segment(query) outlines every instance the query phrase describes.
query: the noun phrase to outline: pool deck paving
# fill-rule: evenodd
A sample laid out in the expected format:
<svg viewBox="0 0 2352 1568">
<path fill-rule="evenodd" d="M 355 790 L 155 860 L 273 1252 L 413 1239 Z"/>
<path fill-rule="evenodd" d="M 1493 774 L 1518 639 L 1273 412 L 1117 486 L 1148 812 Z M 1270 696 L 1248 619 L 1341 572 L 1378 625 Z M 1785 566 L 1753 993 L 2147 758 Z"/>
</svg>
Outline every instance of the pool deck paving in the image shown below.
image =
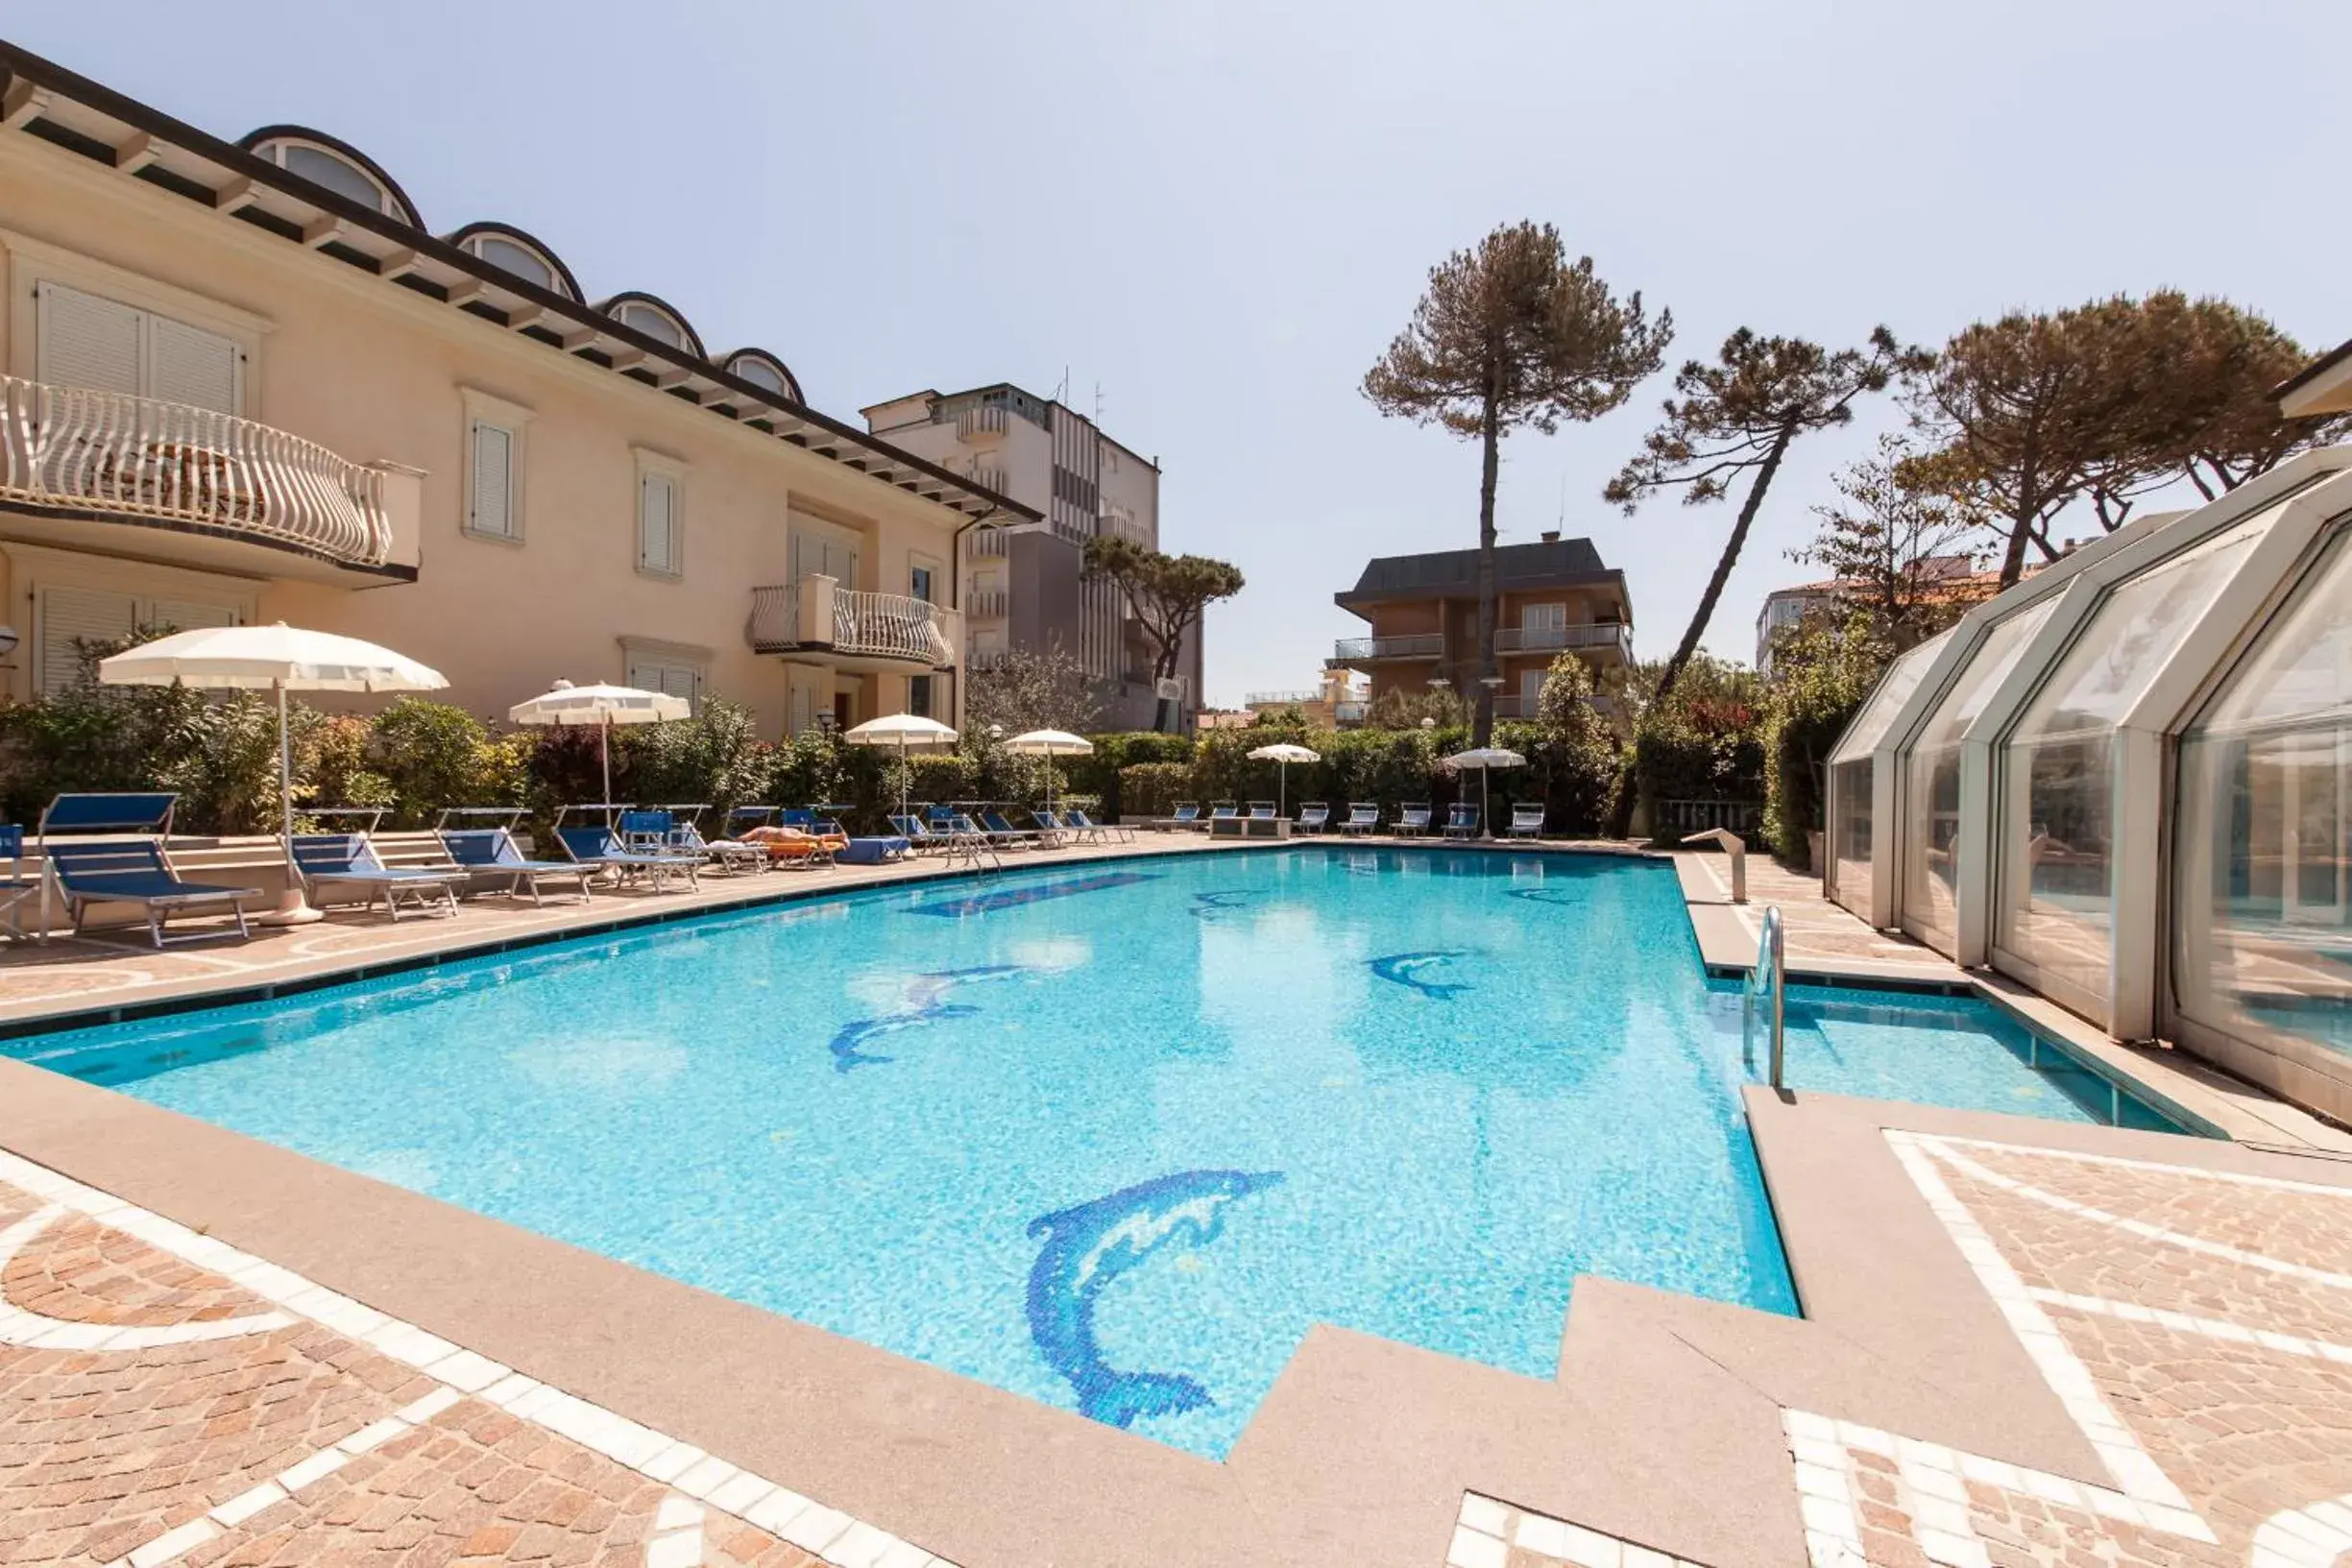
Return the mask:
<svg viewBox="0 0 2352 1568">
<path fill-rule="evenodd" d="M 2162 1053 L 2129 1052 L 2109 1064 L 2241 1139 L 2197 1139 L 1749 1088 L 1749 1119 L 1805 1316 L 1793 1319 L 1588 1277 L 1578 1284 L 1553 1380 L 1528 1378 L 1327 1326 L 1311 1332 L 1224 1461 L 1206 1460 L 19 1062 L 0 1064 L 0 1565 L 596 1563 L 911 1568 L 1079 1564 L 1663 1568 L 1673 1562 L 2031 1568 L 2181 1563 L 2317 1568 L 2352 1553 L 2352 1139 Z M 717 908 L 769 892 L 877 884 L 916 874 L 888 868 L 706 881 L 707 892 L 531 910 L 471 905 L 454 921 L 337 921 L 166 965 L 111 938 L 11 951 L 0 967 L 0 1018 L 169 1002 L 609 925 L 616 915 Z M 1791 966 L 1940 983 L 1939 961 L 1858 927 L 1803 880 L 1751 860 L 1751 894 L 1789 919 Z M 1677 857 L 1710 965 L 1750 918 Z M 1062 855 L 1063 861 L 1202 847 L 1146 834 L 1137 845 Z"/>
</svg>

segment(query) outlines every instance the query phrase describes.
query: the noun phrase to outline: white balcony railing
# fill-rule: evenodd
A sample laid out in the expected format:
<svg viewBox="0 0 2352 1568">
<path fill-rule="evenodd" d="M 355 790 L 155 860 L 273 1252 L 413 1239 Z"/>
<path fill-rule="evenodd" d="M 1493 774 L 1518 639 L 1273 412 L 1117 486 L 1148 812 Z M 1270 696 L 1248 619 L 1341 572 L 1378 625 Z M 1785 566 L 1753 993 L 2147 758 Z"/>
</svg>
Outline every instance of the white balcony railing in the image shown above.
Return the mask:
<svg viewBox="0 0 2352 1568">
<path fill-rule="evenodd" d="M 1625 662 L 1633 661 L 1631 626 L 1616 622 L 1542 627 L 1516 627 L 1497 628 L 1495 643 L 1498 652 L 1511 653 L 1555 652 L 1572 649 L 1616 648 Z"/>
<path fill-rule="evenodd" d="M 972 619 L 996 619 L 1005 617 L 1008 610 L 1008 591 L 1001 589 L 975 590 L 966 596 L 966 612 Z"/>
<path fill-rule="evenodd" d="M 210 410 L 112 393 L 54 386 L 0 375 L 0 500 L 196 527 L 292 547 L 348 566 L 380 566 L 390 558 L 394 534 L 383 497 L 383 471 L 349 462 L 324 447 L 275 427 Z"/>
<path fill-rule="evenodd" d="M 753 608 L 746 626 L 747 641 L 758 652 L 828 651 L 837 655 L 903 661 L 929 668 L 953 668 L 960 626 L 955 613 L 912 597 L 845 590 L 832 577 L 812 574 L 790 584 L 753 588 Z"/>
<path fill-rule="evenodd" d="M 973 530 L 965 536 L 966 554 L 972 558 L 1001 559 L 1008 555 L 1008 535 L 1006 530 L 996 527 L 982 527 Z"/>
</svg>

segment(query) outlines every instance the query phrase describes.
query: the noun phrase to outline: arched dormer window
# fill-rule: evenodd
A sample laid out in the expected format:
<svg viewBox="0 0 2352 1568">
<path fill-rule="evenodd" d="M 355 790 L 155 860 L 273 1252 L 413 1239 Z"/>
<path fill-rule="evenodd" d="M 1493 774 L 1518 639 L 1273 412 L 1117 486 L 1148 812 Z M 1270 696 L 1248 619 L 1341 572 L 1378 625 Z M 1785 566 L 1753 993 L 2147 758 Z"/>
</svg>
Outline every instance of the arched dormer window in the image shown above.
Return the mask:
<svg viewBox="0 0 2352 1568">
<path fill-rule="evenodd" d="M 805 401 L 795 377 L 777 356 L 758 349 L 742 349 L 729 356 L 725 363 L 727 371 L 741 380 L 793 401 Z"/>
<path fill-rule="evenodd" d="M 355 149 L 323 133 L 301 127 L 268 127 L 251 133 L 243 142 L 246 150 L 298 178 L 410 226 L 421 226 L 415 207 L 382 169 Z"/>
<path fill-rule="evenodd" d="M 495 223 L 477 223 L 467 226 L 447 237 L 452 244 L 503 272 L 553 293 L 575 301 L 581 294 L 570 271 L 545 246 L 521 230 Z"/>
<path fill-rule="evenodd" d="M 699 338 L 677 311 L 653 296 L 639 291 L 615 296 L 596 307 L 622 325 L 657 341 L 700 357 L 704 351 Z"/>
</svg>

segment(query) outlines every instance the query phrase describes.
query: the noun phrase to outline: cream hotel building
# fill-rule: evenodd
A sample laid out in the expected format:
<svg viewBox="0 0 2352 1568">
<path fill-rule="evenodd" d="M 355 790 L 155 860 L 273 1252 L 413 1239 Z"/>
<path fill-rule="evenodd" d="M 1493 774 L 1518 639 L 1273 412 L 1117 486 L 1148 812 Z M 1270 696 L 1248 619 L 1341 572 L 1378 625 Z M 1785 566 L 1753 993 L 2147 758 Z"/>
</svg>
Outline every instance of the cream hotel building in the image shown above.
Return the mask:
<svg viewBox="0 0 2352 1568">
<path fill-rule="evenodd" d="M 325 133 L 276 125 L 226 142 L 10 45 L 0 44 L 0 244 L 8 306 L 0 316 L 0 616 L 20 638 L 0 673 L 16 700 L 58 689 L 77 673 L 76 639 L 118 639 L 149 626 L 281 621 L 383 641 L 444 671 L 453 702 L 493 714 L 561 677 L 722 696 L 751 706 L 767 736 L 904 710 L 957 719 L 964 639 L 958 565 L 974 529 L 1036 522 L 1036 511 L 809 407 L 784 357 L 757 346 L 715 350 L 655 292 L 584 288 L 549 244 L 487 217 L 435 232 L 388 171 Z"/>
</svg>

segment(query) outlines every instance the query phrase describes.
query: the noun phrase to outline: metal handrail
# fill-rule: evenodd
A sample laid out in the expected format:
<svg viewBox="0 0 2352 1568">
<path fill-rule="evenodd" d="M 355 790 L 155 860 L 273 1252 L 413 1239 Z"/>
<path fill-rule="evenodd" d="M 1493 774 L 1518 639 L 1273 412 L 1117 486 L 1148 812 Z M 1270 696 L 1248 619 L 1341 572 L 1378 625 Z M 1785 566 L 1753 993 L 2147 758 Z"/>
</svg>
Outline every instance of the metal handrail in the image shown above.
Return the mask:
<svg viewBox="0 0 2352 1568">
<path fill-rule="evenodd" d="M 1757 962 L 1750 975 L 1743 998 L 1743 1052 L 1753 1061 L 1753 1044 L 1759 1003 L 1767 1008 L 1766 1024 L 1769 1031 L 1768 1083 L 1777 1093 L 1784 1089 L 1784 940 L 1782 917 L 1779 905 L 1768 905 L 1764 910 Z"/>
<path fill-rule="evenodd" d="M 380 566 L 390 558 L 393 532 L 383 497 L 383 474 L 283 430 L 214 410 L 116 393 L 55 386 L 0 374 L 0 500 L 189 524 L 290 544 L 329 560 L 357 566 Z"/>
</svg>

